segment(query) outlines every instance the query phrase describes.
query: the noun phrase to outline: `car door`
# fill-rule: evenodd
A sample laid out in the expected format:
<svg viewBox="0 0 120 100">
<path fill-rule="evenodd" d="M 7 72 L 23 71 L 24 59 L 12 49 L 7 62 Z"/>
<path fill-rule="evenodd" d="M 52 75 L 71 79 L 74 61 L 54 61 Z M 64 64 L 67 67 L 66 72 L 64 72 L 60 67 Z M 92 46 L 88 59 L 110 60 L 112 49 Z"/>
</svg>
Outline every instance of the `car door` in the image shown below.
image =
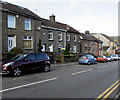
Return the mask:
<svg viewBox="0 0 120 100">
<path fill-rule="evenodd" d="M 96 62 L 95 58 L 92 56 L 91 57 L 91 62 L 94 63 Z"/>
<path fill-rule="evenodd" d="M 45 55 L 41 53 L 37 53 L 36 56 L 36 67 L 39 68 L 43 68 L 45 65 L 45 61 L 46 61 L 44 56 Z"/>
<path fill-rule="evenodd" d="M 22 66 L 22 68 L 26 71 L 35 69 L 35 54 L 30 54 L 24 58 L 24 62 Z"/>
</svg>

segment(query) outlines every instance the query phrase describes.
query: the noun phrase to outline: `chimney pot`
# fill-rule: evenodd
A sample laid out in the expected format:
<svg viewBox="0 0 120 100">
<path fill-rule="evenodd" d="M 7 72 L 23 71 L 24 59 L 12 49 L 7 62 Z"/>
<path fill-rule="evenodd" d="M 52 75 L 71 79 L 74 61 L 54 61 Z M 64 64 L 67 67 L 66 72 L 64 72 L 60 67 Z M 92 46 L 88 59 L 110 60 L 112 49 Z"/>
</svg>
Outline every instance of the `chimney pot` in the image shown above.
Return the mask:
<svg viewBox="0 0 120 100">
<path fill-rule="evenodd" d="M 90 34 L 89 31 L 85 31 L 85 34 Z"/>
<path fill-rule="evenodd" d="M 49 17 L 50 21 L 55 22 L 55 14 L 54 16 L 53 14 Z"/>
</svg>

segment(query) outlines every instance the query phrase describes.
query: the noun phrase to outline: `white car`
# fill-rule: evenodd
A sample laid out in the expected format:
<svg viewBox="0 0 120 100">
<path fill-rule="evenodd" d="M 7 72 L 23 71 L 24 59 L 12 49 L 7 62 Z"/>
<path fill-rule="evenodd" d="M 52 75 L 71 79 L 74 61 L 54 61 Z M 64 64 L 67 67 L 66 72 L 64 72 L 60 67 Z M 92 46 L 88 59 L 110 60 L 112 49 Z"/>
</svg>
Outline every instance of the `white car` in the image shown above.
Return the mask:
<svg viewBox="0 0 120 100">
<path fill-rule="evenodd" d="M 112 60 L 118 60 L 119 59 L 118 55 L 112 55 L 110 56 L 114 59 Z"/>
<path fill-rule="evenodd" d="M 111 55 L 105 57 L 109 60 L 107 61 L 113 61 L 113 59 Z"/>
</svg>

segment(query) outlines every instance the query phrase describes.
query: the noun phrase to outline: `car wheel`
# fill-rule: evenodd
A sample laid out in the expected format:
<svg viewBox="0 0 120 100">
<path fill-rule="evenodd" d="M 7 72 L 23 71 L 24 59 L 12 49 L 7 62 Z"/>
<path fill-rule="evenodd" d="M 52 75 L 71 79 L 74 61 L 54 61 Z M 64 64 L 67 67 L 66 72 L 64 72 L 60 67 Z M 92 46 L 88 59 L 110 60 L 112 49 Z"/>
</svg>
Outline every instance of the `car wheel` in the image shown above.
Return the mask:
<svg viewBox="0 0 120 100">
<path fill-rule="evenodd" d="M 14 70 L 13 68 L 13 72 L 12 75 L 18 77 L 16 76 L 20 76 L 22 72 L 20 68 L 15 68 Z"/>
<path fill-rule="evenodd" d="M 45 72 L 49 72 L 50 70 L 50 65 L 45 65 L 44 70 Z"/>
<path fill-rule="evenodd" d="M 97 61 L 94 63 L 97 64 Z"/>
<path fill-rule="evenodd" d="M 92 63 L 89 61 L 88 64 L 89 65 Z"/>
</svg>

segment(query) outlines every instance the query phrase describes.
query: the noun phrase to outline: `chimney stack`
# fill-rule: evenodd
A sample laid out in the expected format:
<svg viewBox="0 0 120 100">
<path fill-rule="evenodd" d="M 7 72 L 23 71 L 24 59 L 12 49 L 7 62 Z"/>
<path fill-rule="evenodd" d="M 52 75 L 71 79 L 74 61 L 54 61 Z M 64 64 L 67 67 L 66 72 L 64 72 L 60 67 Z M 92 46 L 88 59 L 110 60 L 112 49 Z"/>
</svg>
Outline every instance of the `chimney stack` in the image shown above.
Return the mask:
<svg viewBox="0 0 120 100">
<path fill-rule="evenodd" d="M 85 31 L 85 34 L 90 34 L 89 31 Z"/>
<path fill-rule="evenodd" d="M 54 16 L 53 14 L 49 17 L 50 21 L 55 22 L 55 14 Z"/>
</svg>

